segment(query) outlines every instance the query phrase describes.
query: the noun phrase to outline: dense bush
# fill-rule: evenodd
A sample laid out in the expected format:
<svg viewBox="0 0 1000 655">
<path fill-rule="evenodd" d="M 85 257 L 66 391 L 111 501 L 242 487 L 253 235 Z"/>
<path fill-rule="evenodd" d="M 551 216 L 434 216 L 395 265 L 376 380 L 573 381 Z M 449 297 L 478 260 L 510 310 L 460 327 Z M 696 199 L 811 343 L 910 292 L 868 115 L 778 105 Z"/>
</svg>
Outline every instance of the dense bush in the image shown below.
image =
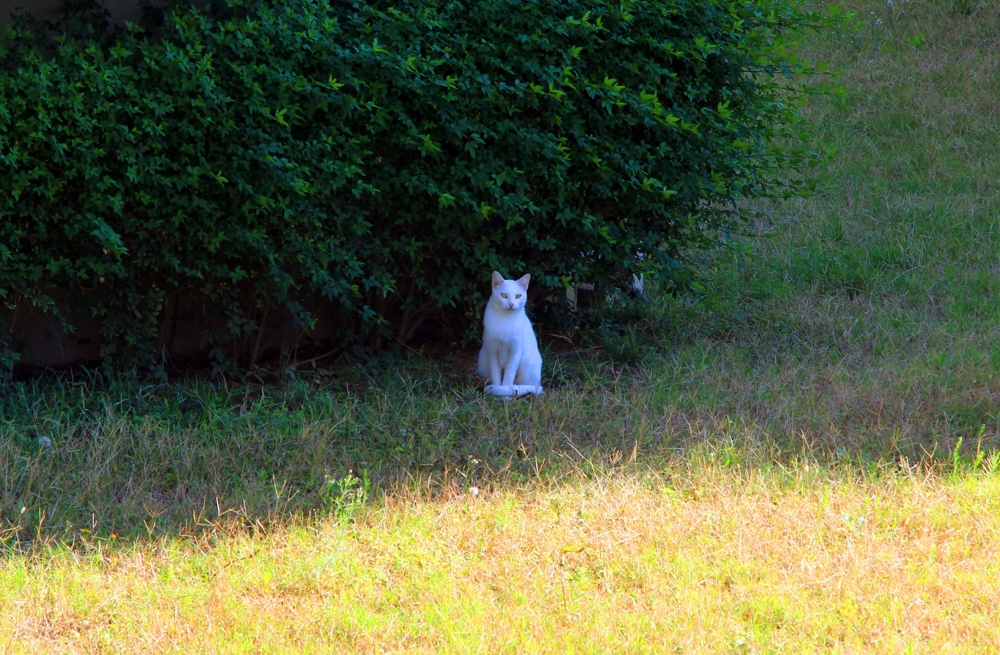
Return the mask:
<svg viewBox="0 0 1000 655">
<path fill-rule="evenodd" d="M 75 307 L 102 320 L 105 351 L 149 352 L 174 294 L 203 298 L 215 320 L 205 340 L 235 344 L 230 352 L 244 362 L 256 356 L 252 338 L 263 322 L 310 321 L 308 308 L 319 297 L 333 302 L 345 318 L 343 338 L 408 341 L 425 318 L 460 331 L 476 313 L 492 270 L 532 274 L 544 287 L 558 288 L 574 280 L 612 282 L 640 271 L 655 272 L 670 285 L 683 279 L 686 249 L 704 244 L 738 223 L 734 202 L 788 187 L 775 173 L 782 165 L 767 148 L 771 133 L 794 119 L 783 79 L 801 66 L 786 54 L 787 37 L 816 18 L 790 0 L 526 1 L 520 0 L 230 0 L 202 11 L 175 7 L 159 25 L 131 26 L 109 36 L 78 20 L 72 33 L 54 37 L 28 21 L 9 29 L 0 46 L 0 162 L 0 298 L 9 306 Z"/>
</svg>

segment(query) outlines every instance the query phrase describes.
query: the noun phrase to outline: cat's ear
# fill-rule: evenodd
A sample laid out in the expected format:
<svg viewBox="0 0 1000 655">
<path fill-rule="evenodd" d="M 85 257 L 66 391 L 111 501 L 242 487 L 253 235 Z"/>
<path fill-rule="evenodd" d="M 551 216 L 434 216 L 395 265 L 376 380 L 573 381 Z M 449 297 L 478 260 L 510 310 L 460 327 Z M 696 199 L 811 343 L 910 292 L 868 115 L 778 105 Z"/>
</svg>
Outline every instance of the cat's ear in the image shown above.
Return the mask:
<svg viewBox="0 0 1000 655">
<path fill-rule="evenodd" d="M 494 289 L 503 284 L 505 280 L 502 275 L 498 272 L 494 271 L 492 274 L 492 285 Z"/>
<path fill-rule="evenodd" d="M 517 280 L 517 284 L 519 284 L 526 292 L 529 286 L 530 278 L 530 274 L 525 274 L 524 276 Z"/>
</svg>

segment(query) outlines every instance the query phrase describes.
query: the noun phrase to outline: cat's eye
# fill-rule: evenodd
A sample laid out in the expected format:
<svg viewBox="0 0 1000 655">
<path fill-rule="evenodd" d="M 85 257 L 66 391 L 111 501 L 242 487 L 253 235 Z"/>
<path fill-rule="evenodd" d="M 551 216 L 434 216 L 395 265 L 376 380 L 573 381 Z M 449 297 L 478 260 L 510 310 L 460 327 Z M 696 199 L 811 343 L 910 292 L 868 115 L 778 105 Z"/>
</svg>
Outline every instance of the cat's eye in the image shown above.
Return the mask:
<svg viewBox="0 0 1000 655">
<path fill-rule="evenodd" d="M 506 299 L 509 296 L 505 293 L 502 293 L 500 294 L 502 298 Z"/>
<path fill-rule="evenodd" d="M 521 296 L 521 294 L 518 294 L 514 297 L 517 299 L 519 299 Z"/>
</svg>

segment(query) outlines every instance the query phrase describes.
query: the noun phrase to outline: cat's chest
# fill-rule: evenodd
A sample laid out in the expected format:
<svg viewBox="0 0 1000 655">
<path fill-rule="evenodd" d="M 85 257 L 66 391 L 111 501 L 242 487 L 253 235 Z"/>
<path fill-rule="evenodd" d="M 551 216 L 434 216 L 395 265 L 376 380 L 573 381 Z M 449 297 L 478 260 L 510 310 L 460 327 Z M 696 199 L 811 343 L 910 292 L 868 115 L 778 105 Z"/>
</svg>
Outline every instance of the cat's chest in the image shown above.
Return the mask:
<svg viewBox="0 0 1000 655">
<path fill-rule="evenodd" d="M 522 341 L 525 329 L 525 322 L 521 316 L 521 320 L 515 320 L 519 317 L 511 317 L 510 319 L 504 320 L 498 317 L 488 317 L 484 323 L 484 340 L 494 340 L 506 343 L 514 343 Z"/>
</svg>

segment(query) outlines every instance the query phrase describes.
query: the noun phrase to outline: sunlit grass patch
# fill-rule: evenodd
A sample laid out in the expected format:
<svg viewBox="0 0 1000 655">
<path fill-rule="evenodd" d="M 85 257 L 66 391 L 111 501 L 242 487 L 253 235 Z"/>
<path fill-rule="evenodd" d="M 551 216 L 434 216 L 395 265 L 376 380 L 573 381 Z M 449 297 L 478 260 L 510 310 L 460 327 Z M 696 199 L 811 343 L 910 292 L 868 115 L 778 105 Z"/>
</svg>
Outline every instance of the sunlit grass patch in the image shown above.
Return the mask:
<svg viewBox="0 0 1000 655">
<path fill-rule="evenodd" d="M 221 650 L 232 652 L 569 652 L 819 652 L 992 651 L 1000 646 L 998 595 L 1000 499 L 997 474 L 979 471 L 947 477 L 916 469 L 871 475 L 850 467 L 826 468 L 806 462 L 768 472 L 754 467 L 722 466 L 708 454 L 662 473 L 627 473 L 471 493 L 462 486 L 431 498 L 415 490 L 388 495 L 347 522 L 322 519 L 256 531 L 225 521 L 196 539 L 174 539 L 73 551 L 56 546 L 28 555 L 9 555 L 0 566 L 0 608 L 6 617 L 0 636 L 13 651 L 62 648 L 111 652 Z"/>
</svg>

